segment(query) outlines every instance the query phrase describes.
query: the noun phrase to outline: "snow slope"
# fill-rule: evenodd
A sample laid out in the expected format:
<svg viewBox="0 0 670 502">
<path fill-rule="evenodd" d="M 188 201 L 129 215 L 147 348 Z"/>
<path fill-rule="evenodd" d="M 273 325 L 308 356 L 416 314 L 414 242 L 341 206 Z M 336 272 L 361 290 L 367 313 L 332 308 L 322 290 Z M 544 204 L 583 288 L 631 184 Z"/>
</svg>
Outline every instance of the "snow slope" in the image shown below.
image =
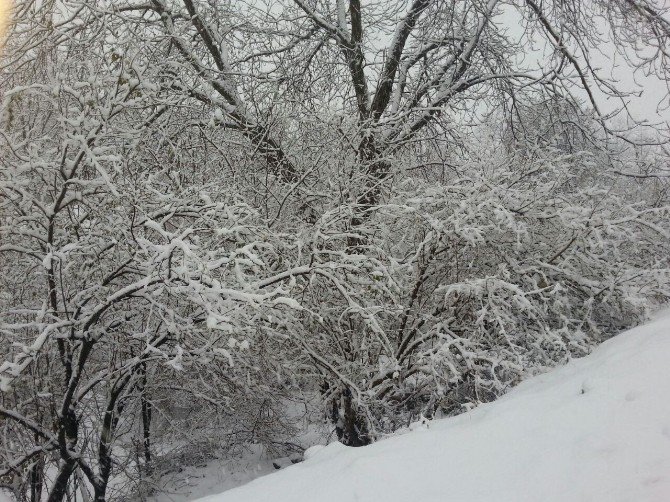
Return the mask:
<svg viewBox="0 0 670 502">
<path fill-rule="evenodd" d="M 199 500 L 203 502 L 391 502 L 395 501 L 520 502 L 558 501 L 567 502 L 670 502 L 670 314 L 662 317 L 644 326 L 625 332 L 603 344 L 589 356 L 523 383 L 499 400 L 457 417 L 432 422 L 427 427 L 362 448 L 348 448 L 336 442 L 314 453 L 304 462 L 258 479 L 244 486 Z"/>
</svg>

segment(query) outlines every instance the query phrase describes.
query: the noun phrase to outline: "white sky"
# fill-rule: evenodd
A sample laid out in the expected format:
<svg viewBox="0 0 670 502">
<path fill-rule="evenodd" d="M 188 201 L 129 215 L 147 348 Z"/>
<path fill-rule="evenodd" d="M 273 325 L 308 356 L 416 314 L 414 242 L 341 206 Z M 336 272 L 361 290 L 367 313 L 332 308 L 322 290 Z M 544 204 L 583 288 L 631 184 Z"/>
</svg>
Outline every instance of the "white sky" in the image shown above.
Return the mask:
<svg viewBox="0 0 670 502">
<path fill-rule="evenodd" d="M 670 123 L 670 114 L 668 94 L 668 82 L 661 80 L 656 75 L 645 75 L 642 70 L 635 70 L 621 55 L 616 53 L 614 43 L 610 41 L 605 43 L 598 47 L 589 47 L 591 62 L 594 67 L 599 69 L 600 75 L 614 80 L 618 89 L 622 91 L 632 93 L 626 100 L 626 105 L 629 113 L 637 121 L 647 121 L 651 123 Z M 523 33 L 520 24 L 520 15 L 512 9 L 508 9 L 496 20 L 507 28 L 512 36 L 522 37 Z M 536 41 L 532 50 L 528 43 L 529 51 L 525 55 L 525 64 L 537 67 L 552 49 Z M 610 97 L 599 91 L 593 86 L 596 101 L 602 113 L 610 113 L 620 109 L 622 104 L 620 99 Z M 608 30 L 606 22 L 603 18 L 598 24 L 602 33 L 606 34 Z M 585 91 L 576 90 L 575 94 L 586 100 L 587 96 Z M 578 58 L 584 67 L 583 58 Z M 620 114 L 620 119 L 624 120 L 624 114 Z M 608 39 L 608 34 L 602 37 Z M 573 50 L 574 55 L 578 54 Z"/>
</svg>

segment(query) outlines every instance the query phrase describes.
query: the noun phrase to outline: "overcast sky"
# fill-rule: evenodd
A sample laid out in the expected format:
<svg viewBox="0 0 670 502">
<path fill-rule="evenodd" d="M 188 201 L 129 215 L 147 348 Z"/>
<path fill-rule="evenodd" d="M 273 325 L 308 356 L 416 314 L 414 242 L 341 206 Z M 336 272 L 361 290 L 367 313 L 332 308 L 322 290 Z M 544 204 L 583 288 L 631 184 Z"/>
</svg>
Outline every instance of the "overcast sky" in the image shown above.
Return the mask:
<svg viewBox="0 0 670 502">
<path fill-rule="evenodd" d="M 610 77 L 617 81 L 617 88 L 623 91 L 634 93 L 626 99 L 629 113 L 638 121 L 646 120 L 652 123 L 670 123 L 670 113 L 668 97 L 668 83 L 653 75 L 646 75 L 640 70 L 636 71 L 621 55 L 617 54 L 613 41 L 596 47 L 589 47 L 591 61 L 594 67 L 599 68 L 601 76 Z M 535 40 L 533 45 L 527 44 L 528 50 L 525 63 L 534 66 L 539 65 L 543 67 L 542 62 L 552 49 Z M 519 14 L 511 9 L 507 9 L 496 21 L 505 25 L 513 36 L 523 37 Z M 612 98 L 601 92 L 594 92 L 597 103 L 603 113 L 609 113 L 621 108 L 622 104 L 620 99 Z M 604 38 L 609 39 L 606 20 L 602 19 L 598 24 Z M 574 92 L 587 100 L 586 92 Z M 625 117 L 621 114 L 621 121 Z M 571 51 L 576 55 L 577 51 Z"/>
</svg>

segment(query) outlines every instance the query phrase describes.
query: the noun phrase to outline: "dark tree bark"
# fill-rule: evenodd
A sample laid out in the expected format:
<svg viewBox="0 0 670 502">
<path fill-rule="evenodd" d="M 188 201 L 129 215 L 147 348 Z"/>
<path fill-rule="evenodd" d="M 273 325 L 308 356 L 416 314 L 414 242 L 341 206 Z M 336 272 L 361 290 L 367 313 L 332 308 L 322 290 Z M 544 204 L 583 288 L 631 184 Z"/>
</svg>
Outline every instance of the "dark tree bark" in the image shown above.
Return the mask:
<svg viewBox="0 0 670 502">
<path fill-rule="evenodd" d="M 151 453 L 151 431 L 152 409 L 152 405 L 146 390 L 147 379 L 146 370 L 146 362 L 141 366 L 142 376 L 141 414 L 142 418 L 143 452 L 145 463 L 145 471 L 150 473 L 152 460 Z"/>
</svg>

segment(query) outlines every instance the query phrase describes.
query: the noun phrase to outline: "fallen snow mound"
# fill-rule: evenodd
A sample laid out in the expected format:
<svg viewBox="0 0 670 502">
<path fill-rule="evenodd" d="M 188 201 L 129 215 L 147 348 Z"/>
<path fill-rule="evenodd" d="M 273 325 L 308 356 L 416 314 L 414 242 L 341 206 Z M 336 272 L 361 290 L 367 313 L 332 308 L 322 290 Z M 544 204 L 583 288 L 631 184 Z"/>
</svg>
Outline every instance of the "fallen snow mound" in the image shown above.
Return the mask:
<svg viewBox="0 0 670 502">
<path fill-rule="evenodd" d="M 199 502 L 372 502 L 415 501 L 496 502 L 551 501 L 574 502 L 666 502 L 670 501 L 670 317 L 667 313 L 654 322 L 621 334 L 600 346 L 591 355 L 548 373 L 528 380 L 497 401 L 457 417 L 431 422 L 427 430 L 418 430 L 362 448 L 347 448 L 336 442 L 316 451 L 304 462 L 256 480 L 244 486 L 203 499 Z"/>
</svg>

